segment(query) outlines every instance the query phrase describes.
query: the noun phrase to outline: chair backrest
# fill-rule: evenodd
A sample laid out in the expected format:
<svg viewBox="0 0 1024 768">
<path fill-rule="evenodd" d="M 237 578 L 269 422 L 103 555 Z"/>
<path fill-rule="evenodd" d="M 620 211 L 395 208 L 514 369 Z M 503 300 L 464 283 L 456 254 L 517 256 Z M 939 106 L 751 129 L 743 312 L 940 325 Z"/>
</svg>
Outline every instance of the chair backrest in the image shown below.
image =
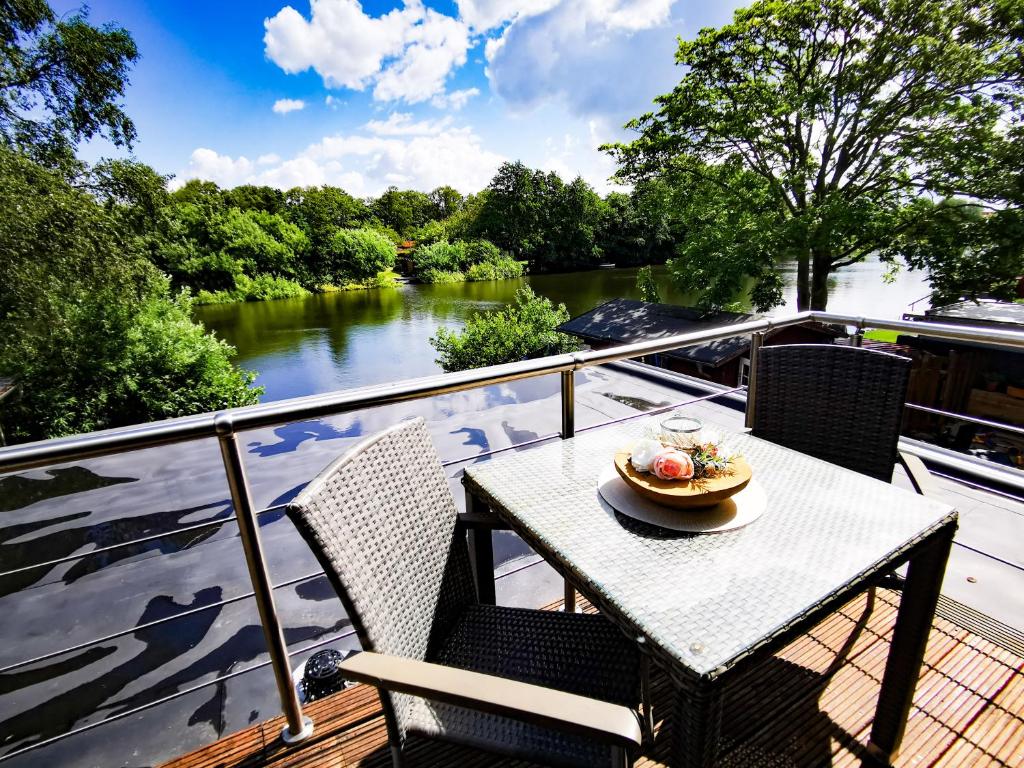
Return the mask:
<svg viewBox="0 0 1024 768">
<path fill-rule="evenodd" d="M 885 481 L 890 481 L 897 457 L 897 447 L 911 362 L 907 357 L 849 346 L 800 344 L 761 347 L 757 361 L 752 434 L 804 453 Z"/>
<path fill-rule="evenodd" d="M 433 642 L 444 636 L 459 613 L 476 599 L 464 536 L 456 534 L 457 510 L 444 470 L 421 418 L 400 423 L 366 440 L 325 468 L 287 507 L 288 513 L 330 578 L 365 650 L 425 660 Z"/>
</svg>

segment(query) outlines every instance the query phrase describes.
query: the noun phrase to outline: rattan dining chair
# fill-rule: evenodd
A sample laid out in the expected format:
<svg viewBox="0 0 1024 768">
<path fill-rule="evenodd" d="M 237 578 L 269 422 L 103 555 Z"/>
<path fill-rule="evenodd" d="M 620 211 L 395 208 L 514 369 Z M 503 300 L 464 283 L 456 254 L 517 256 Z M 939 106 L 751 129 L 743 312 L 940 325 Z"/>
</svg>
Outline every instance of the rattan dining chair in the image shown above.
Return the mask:
<svg viewBox="0 0 1024 768">
<path fill-rule="evenodd" d="M 898 442 L 911 365 L 911 359 L 881 351 L 838 345 L 797 344 L 761 347 L 758 354 L 753 395 L 753 435 L 887 482 L 891 481 L 895 464 L 899 461 L 917 493 L 926 493 L 931 485 L 929 473 L 918 457 L 899 452 Z"/>
<path fill-rule="evenodd" d="M 642 738 L 637 706 L 641 698 L 642 661 L 636 645 L 602 616 L 493 606 L 478 603 L 464 536 L 447 479 L 422 418 L 400 423 L 368 439 L 329 465 L 288 506 L 288 513 L 327 573 L 352 623 L 363 650 L 342 663 L 345 678 L 377 686 L 385 718 L 393 761 L 399 767 L 409 735 L 439 738 L 519 758 L 555 765 L 625 765 Z"/>
</svg>

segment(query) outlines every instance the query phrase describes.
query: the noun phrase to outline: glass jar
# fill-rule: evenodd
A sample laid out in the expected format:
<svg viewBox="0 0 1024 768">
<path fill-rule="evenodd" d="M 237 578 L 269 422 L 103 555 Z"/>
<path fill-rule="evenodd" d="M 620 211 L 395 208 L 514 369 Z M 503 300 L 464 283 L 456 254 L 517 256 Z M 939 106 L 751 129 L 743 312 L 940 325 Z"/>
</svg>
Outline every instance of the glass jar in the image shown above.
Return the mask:
<svg viewBox="0 0 1024 768">
<path fill-rule="evenodd" d="M 668 445 L 685 450 L 691 449 L 699 442 L 702 426 L 701 421 L 695 418 L 678 414 L 673 414 L 661 422 L 661 441 Z"/>
</svg>

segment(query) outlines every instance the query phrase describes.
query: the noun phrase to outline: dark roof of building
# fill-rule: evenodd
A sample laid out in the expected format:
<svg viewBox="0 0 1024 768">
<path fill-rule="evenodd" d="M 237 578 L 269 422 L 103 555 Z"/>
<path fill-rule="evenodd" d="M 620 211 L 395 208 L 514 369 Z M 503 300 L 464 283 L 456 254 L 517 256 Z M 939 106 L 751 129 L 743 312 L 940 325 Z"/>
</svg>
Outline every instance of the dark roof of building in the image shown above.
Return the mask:
<svg viewBox="0 0 1024 768">
<path fill-rule="evenodd" d="M 736 324 L 756 319 L 756 315 L 725 312 L 706 313 L 694 308 L 624 299 L 613 299 L 562 324 L 557 330 L 585 339 L 624 344 L 667 337 L 678 334 L 703 330 L 728 324 Z M 748 334 L 689 347 L 664 353 L 669 356 L 717 367 L 749 350 L 750 340 Z"/>
<path fill-rule="evenodd" d="M 991 300 L 982 300 L 976 301 L 967 300 L 928 310 L 924 316 L 918 316 L 913 319 L 941 322 L 946 321 L 963 322 L 988 325 L 995 324 L 1024 325 L 1024 304 Z"/>
</svg>

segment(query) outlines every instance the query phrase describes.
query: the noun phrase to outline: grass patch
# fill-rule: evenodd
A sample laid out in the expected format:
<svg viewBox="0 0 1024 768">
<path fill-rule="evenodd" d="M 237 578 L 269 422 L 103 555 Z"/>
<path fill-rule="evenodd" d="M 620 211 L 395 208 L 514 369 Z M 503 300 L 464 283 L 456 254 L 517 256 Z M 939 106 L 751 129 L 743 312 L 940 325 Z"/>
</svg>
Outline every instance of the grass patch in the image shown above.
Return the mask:
<svg viewBox="0 0 1024 768">
<path fill-rule="evenodd" d="M 900 335 L 897 331 L 875 329 L 864 332 L 864 338 L 877 341 L 895 343 Z"/>
<path fill-rule="evenodd" d="M 340 290 L 346 291 L 361 290 L 384 288 L 393 288 L 399 285 L 399 275 L 391 270 L 383 270 L 373 277 L 365 279 L 361 281 L 351 281 L 343 283 L 340 287 L 332 285 L 321 286 L 321 290 L 325 292 L 330 292 Z"/>
</svg>

